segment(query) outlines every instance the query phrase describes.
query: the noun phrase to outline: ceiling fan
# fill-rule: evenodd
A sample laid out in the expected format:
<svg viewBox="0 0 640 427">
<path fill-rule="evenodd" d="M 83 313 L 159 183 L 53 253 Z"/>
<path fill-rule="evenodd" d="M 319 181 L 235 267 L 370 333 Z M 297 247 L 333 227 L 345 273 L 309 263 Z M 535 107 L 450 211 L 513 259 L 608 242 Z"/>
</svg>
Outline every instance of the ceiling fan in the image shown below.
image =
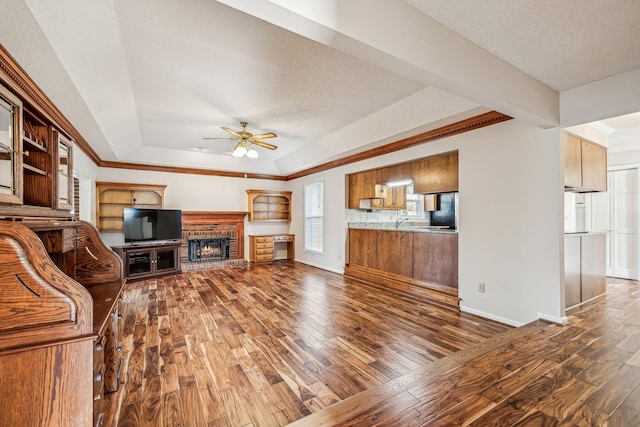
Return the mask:
<svg viewBox="0 0 640 427">
<path fill-rule="evenodd" d="M 254 135 L 245 129 L 248 123 L 244 121 L 240 122 L 242 127 L 242 131 L 235 131 L 226 127 L 220 127 L 233 136 L 226 138 L 202 138 L 208 140 L 219 139 L 234 140 L 238 141 L 231 154 L 236 157 L 258 158 L 258 153 L 253 146 L 256 146 L 273 150 L 277 149 L 277 146 L 262 141 L 262 139 L 273 138 L 277 137 L 276 133 L 270 132 Z"/>
</svg>

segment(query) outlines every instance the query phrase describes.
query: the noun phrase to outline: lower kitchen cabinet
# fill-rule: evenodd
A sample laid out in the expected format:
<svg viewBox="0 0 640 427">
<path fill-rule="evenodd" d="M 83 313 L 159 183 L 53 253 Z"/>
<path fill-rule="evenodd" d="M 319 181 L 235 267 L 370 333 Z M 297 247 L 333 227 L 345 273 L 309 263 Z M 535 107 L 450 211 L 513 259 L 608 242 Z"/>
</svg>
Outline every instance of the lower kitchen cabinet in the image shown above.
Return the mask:
<svg viewBox="0 0 640 427">
<path fill-rule="evenodd" d="M 457 309 L 459 304 L 458 293 L 458 233 L 413 232 L 407 231 L 364 229 L 349 229 L 348 248 L 349 259 L 344 274 L 389 289 Z"/>
<path fill-rule="evenodd" d="M 412 277 L 416 279 L 430 283 L 434 283 L 446 285 L 457 289 L 458 285 L 458 238 L 457 234 L 442 233 L 414 233 L 413 249 L 416 254 L 429 254 L 422 256 L 422 262 L 413 262 Z"/>
<path fill-rule="evenodd" d="M 570 234 L 565 236 L 565 308 L 571 307 L 587 301 L 606 292 L 606 234 Z"/>
</svg>

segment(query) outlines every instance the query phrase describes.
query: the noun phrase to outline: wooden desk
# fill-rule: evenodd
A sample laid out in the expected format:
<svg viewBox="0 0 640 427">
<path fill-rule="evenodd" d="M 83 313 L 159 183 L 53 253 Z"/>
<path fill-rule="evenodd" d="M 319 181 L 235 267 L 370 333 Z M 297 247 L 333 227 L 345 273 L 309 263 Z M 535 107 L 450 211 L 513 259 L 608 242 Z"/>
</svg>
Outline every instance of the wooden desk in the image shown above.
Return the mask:
<svg viewBox="0 0 640 427">
<path fill-rule="evenodd" d="M 263 262 L 272 262 L 275 260 L 283 259 L 292 260 L 295 258 L 295 235 L 291 234 L 276 234 L 274 235 L 249 235 L 249 244 L 250 250 L 249 257 L 250 261 L 258 263 Z M 286 245 L 286 257 L 284 258 L 278 256 L 277 251 L 278 247 L 282 245 Z"/>
</svg>

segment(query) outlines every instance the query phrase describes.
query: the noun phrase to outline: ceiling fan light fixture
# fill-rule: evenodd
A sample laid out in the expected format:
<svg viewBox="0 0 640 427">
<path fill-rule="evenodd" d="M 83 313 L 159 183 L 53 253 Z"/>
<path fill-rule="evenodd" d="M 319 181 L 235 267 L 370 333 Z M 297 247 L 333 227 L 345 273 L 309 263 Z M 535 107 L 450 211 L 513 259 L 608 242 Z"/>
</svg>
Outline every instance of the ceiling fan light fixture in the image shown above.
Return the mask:
<svg viewBox="0 0 640 427">
<path fill-rule="evenodd" d="M 254 149 L 256 148 L 250 147 L 252 148 L 249 148 L 246 154 L 247 157 L 252 158 L 258 158 L 258 152 Z"/>
<path fill-rule="evenodd" d="M 231 154 L 235 157 L 239 157 L 239 158 L 244 156 L 247 155 L 247 149 L 244 143 L 240 141 L 236 146 Z"/>
</svg>

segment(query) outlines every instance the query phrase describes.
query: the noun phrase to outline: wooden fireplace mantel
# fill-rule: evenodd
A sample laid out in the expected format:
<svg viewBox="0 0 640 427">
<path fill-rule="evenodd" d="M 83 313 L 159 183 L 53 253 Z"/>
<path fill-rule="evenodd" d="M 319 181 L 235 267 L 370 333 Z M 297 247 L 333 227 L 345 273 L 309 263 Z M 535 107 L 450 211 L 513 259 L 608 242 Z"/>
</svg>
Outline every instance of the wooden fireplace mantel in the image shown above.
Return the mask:
<svg viewBox="0 0 640 427">
<path fill-rule="evenodd" d="M 182 217 L 183 223 L 196 222 L 200 222 L 233 223 L 240 222 L 244 223 L 244 219 L 248 212 L 244 211 L 182 211 Z"/>
</svg>

